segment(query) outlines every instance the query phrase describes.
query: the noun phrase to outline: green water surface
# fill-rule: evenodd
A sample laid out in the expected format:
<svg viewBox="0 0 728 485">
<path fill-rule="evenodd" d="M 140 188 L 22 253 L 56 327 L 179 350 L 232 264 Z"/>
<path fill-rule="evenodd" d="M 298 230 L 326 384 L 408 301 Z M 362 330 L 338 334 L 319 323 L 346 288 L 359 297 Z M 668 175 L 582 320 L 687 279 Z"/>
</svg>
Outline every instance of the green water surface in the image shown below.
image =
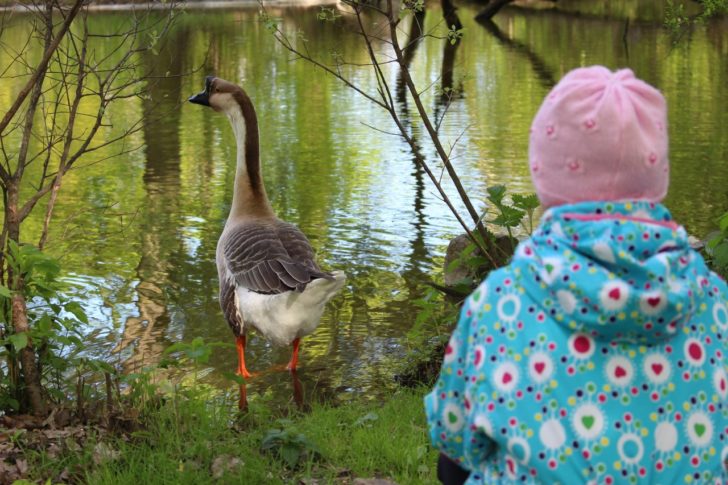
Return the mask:
<svg viewBox="0 0 728 485">
<path fill-rule="evenodd" d="M 440 278 L 443 255 L 449 238 L 461 232 L 401 139 L 371 128 L 396 131 L 387 114 L 342 84 L 282 49 L 259 20 L 257 8 L 225 11 L 190 10 L 178 20 L 163 47 L 138 59 L 143 67 L 168 77 L 149 83 L 146 95 L 117 104 L 109 114 L 116 130 L 145 114 L 152 119 L 129 142 L 141 148 L 124 156 L 94 164 L 92 157 L 64 179 L 48 248 L 61 258 L 66 277 L 74 283 L 91 317 L 91 327 L 103 330 L 90 352 L 107 356 L 127 371 L 160 361 L 162 351 L 172 343 L 202 337 L 211 341 L 234 341 L 218 307 L 214 249 L 231 201 L 236 145 L 226 118 L 184 100 L 202 89 L 205 75 L 210 74 L 241 83 L 253 99 L 259 116 L 264 181 L 277 215 L 298 225 L 309 237 L 324 268 L 345 270 L 348 285 L 328 306 L 319 329 L 303 341 L 300 377 L 308 395 L 340 396 L 358 392 L 373 393 L 391 379 L 391 362 L 403 354 L 403 336 L 412 326 L 418 310 L 412 301 L 423 294 L 425 280 Z M 503 10 L 491 26 L 476 23 L 477 5 L 459 5 L 464 37 L 457 46 L 433 37 L 419 44 L 409 66 L 420 89 L 427 109 L 436 116 L 444 113 L 443 87 L 455 92 L 440 131 L 468 190 L 481 209 L 488 184 L 505 184 L 516 193 L 532 192 L 526 161 L 529 124 L 549 88 L 571 68 L 598 63 L 612 68 L 628 67 L 665 94 L 669 107 L 672 182 L 666 204 L 691 233 L 704 237 L 728 203 L 728 21 L 724 19 L 697 26 L 677 43 L 662 27 L 662 11 L 637 7 L 649 2 L 612 2 L 613 8 L 580 9 L 585 2 L 565 1 L 560 10 Z M 314 55 L 328 62 L 335 53 L 354 63 L 366 63 L 366 52 L 346 15 L 334 23 L 317 20 L 318 8 L 294 8 L 274 11 L 286 33 L 303 32 Z M 261 374 L 249 384 L 257 392 L 289 393 L 291 386 L 285 373 L 270 370 L 287 361 L 289 350 L 272 348 L 260 338 L 250 338 L 248 368 Z M 229 387 L 221 373 L 236 368 L 235 349 L 223 348 L 214 353 L 206 380 Z M 414 104 L 398 88 L 399 72 L 391 65 L 385 71 L 406 118 L 414 119 Z M 350 66 L 344 70 L 360 87 L 374 94 L 376 86 L 372 70 Z M 19 79 L 0 80 L 0 112 L 7 108 L 22 85 Z M 96 28 L 114 29 L 129 13 L 94 14 L 90 23 Z M 429 5 L 423 17 L 426 31 L 443 24 L 439 4 Z M 21 16 L 3 31 L 3 40 L 29 34 Z M 419 125 L 411 126 L 428 160 L 437 160 Z M 39 213 L 22 234 L 24 240 L 35 241 L 42 221 Z M 412 17 L 403 20 L 401 41 L 406 41 Z M 8 64 L 12 51 L 0 52 L 0 63 Z"/>
</svg>

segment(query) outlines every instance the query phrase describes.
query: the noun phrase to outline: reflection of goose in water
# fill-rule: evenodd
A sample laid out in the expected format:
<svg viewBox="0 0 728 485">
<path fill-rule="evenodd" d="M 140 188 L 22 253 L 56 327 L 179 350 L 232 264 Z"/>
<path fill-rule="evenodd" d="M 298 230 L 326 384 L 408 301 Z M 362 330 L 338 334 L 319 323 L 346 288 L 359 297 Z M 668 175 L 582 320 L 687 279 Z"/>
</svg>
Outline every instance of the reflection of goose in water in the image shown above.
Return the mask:
<svg viewBox="0 0 728 485">
<path fill-rule="evenodd" d="M 308 240 L 298 228 L 277 218 L 268 200 L 261 175 L 259 156 L 259 142 L 257 118 L 252 102 L 243 89 L 222 79 L 207 77 L 204 91 L 190 98 L 191 102 L 207 106 L 227 115 L 233 128 L 237 143 L 237 164 L 232 206 L 222 234 L 218 242 L 216 258 L 220 283 L 220 303 L 226 319 L 236 336 L 239 362 L 237 372 L 245 377 L 251 377 L 245 365 L 244 353 L 248 328 L 254 328 L 274 344 L 293 346 L 293 353 L 287 369 L 296 370 L 300 338 L 314 331 L 318 325 L 326 303 L 341 289 L 345 281 L 345 274 L 339 271 L 331 273 L 321 271 L 314 259 L 314 252 Z"/>
</svg>

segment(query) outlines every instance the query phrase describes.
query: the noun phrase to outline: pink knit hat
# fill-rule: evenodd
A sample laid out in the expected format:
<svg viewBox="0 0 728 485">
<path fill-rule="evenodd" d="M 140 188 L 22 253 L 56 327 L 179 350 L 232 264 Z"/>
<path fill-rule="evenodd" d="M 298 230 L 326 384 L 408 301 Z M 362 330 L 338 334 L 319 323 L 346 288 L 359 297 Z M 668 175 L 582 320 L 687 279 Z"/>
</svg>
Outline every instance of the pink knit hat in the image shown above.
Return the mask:
<svg viewBox="0 0 728 485">
<path fill-rule="evenodd" d="M 602 65 L 572 70 L 556 85 L 543 102 L 532 124 L 529 151 L 531 176 L 539 198 L 544 207 L 583 201 L 612 200 L 644 200 L 659 203 L 667 192 L 669 177 L 666 101 L 659 91 L 635 77 L 630 68 L 612 72 Z"/>
</svg>

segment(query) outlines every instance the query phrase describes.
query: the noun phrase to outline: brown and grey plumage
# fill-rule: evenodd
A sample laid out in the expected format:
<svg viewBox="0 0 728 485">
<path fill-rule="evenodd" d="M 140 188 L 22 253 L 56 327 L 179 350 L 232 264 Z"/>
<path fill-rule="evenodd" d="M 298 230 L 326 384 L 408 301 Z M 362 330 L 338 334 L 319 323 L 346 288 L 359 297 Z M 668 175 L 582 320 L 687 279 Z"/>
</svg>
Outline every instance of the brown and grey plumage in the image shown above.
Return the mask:
<svg viewBox="0 0 728 485">
<path fill-rule="evenodd" d="M 250 376 L 246 368 L 244 354 L 247 330 L 252 326 L 275 344 L 293 345 L 293 356 L 288 366 L 292 371 L 296 368 L 300 338 L 312 332 L 318 325 L 325 305 L 341 288 L 346 280 L 343 272 L 328 273 L 321 270 L 315 260 L 314 252 L 307 238 L 295 225 L 282 221 L 276 217 L 268 200 L 260 171 L 258 126 L 256 113 L 251 100 L 242 88 L 218 78 L 207 77 L 204 92 L 190 98 L 191 102 L 208 106 L 227 115 L 235 133 L 238 149 L 236 173 L 232 207 L 217 247 L 216 259 L 220 284 L 220 302 L 225 318 L 235 334 L 239 358 L 238 373 L 246 377 Z"/>
<path fill-rule="evenodd" d="M 249 289 L 260 293 L 275 294 L 291 291 L 304 291 L 306 285 L 316 278 L 331 278 L 330 274 L 322 272 L 314 260 L 314 252 L 306 238 L 296 226 L 279 220 L 255 222 L 237 226 L 235 231 L 227 232 L 226 239 L 222 241 L 224 260 L 237 283 Z"/>
</svg>

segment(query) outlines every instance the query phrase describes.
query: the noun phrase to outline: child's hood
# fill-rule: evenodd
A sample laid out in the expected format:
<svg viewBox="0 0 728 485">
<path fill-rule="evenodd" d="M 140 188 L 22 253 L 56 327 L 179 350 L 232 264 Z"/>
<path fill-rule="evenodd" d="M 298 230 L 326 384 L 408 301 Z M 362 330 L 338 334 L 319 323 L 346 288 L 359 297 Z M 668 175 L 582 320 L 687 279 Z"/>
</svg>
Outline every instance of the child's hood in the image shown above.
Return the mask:
<svg viewBox="0 0 728 485">
<path fill-rule="evenodd" d="M 513 263 L 514 269 L 521 272 L 526 292 L 536 301 L 545 303 L 560 324 L 573 331 L 583 331 L 598 337 L 647 343 L 671 338 L 691 317 L 704 291 L 711 292 L 710 274 L 702 260 L 690 249 L 685 229 L 674 222 L 665 206 L 645 202 L 621 203 L 587 202 L 551 208 L 544 214 L 541 224 L 533 236 L 519 245 Z"/>
</svg>

